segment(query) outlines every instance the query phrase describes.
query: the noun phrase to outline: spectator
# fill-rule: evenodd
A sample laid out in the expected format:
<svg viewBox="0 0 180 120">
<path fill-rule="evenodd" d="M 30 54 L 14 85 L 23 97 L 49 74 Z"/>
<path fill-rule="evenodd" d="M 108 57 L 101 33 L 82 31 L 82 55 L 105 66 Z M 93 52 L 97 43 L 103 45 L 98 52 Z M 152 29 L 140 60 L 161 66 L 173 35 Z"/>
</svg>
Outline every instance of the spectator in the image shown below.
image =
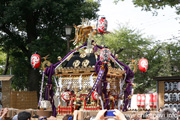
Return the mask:
<svg viewBox="0 0 180 120">
<path fill-rule="evenodd" d="M 127 120 L 130 120 L 130 117 L 126 115 L 124 115 Z"/>
<path fill-rule="evenodd" d="M 16 116 L 13 116 L 12 120 L 18 120 L 18 115 L 14 115 Z"/>
<path fill-rule="evenodd" d="M 111 120 L 109 119 L 114 120 L 127 120 L 125 117 L 119 110 L 115 109 L 113 110 L 116 111 L 112 113 L 116 116 L 114 118 L 104 117 L 104 115 L 107 110 L 100 110 L 96 116 L 94 120 L 99 120 L 104 119 Z"/>
<path fill-rule="evenodd" d="M 142 115 L 142 119 L 149 119 L 148 116 L 149 118 L 150 111 L 147 112 Z"/>
<path fill-rule="evenodd" d="M 47 120 L 57 120 L 57 118 L 53 116 L 49 116 L 51 117 L 47 118 Z M 43 120 L 46 120 L 46 117 L 44 117 Z"/>
<path fill-rule="evenodd" d="M 130 118 L 130 120 L 142 120 L 139 116 L 138 114 L 134 114 L 133 117 Z"/>
<path fill-rule="evenodd" d="M 73 120 L 73 116 L 69 114 L 68 114 L 64 116 L 62 120 Z"/>
<path fill-rule="evenodd" d="M 79 111 L 77 110 L 75 110 L 73 114 L 73 118 L 75 119 L 72 120 L 78 120 L 78 115 Z"/>
<path fill-rule="evenodd" d="M 160 112 L 165 108 L 167 107 L 160 107 L 158 111 Z"/>
<path fill-rule="evenodd" d="M 177 111 L 177 120 L 180 120 L 180 111 Z"/>
<path fill-rule="evenodd" d="M 32 116 L 31 120 L 39 120 L 39 116 L 37 115 L 33 115 L 35 116 Z"/>
<path fill-rule="evenodd" d="M 100 110 L 97 114 L 94 120 L 100 120 L 105 118 L 104 115 L 107 110 Z"/>
<path fill-rule="evenodd" d="M 124 115 L 125 114 L 122 114 L 119 110 L 115 109 L 114 108 L 115 112 L 112 114 L 116 115 L 117 119 L 118 120 L 127 120 Z"/>
<path fill-rule="evenodd" d="M 91 116 L 88 116 L 83 119 L 85 120 L 91 120 Z"/>
<path fill-rule="evenodd" d="M 94 120 L 95 118 L 95 116 L 87 116 L 87 118 L 86 116 L 84 120 Z"/>
<path fill-rule="evenodd" d="M 47 117 L 45 116 L 41 116 L 40 115 L 39 120 L 47 120 Z"/>
<path fill-rule="evenodd" d="M 1 112 L 0 120 L 3 120 L 4 116 L 5 117 L 9 110 L 7 109 L 9 108 L 5 108 L 3 109 L 2 107 Z"/>
<path fill-rule="evenodd" d="M 30 120 L 31 118 L 31 114 L 29 112 L 25 111 L 18 113 L 18 120 Z"/>
<path fill-rule="evenodd" d="M 158 115 L 158 120 L 177 120 L 177 114 L 173 109 L 169 108 L 164 108 Z"/>
</svg>

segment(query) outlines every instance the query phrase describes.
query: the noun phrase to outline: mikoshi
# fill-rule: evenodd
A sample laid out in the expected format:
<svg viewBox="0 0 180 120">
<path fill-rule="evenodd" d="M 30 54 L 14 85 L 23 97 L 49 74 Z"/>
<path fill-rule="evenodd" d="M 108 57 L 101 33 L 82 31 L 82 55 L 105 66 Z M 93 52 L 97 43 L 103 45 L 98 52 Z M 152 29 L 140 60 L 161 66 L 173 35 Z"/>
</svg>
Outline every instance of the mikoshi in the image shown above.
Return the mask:
<svg viewBox="0 0 180 120">
<path fill-rule="evenodd" d="M 84 42 L 82 46 L 77 47 L 71 51 L 63 58 L 55 64 L 51 64 L 51 66 L 46 68 L 44 72 L 45 75 L 48 76 L 48 80 L 47 84 L 45 88 L 45 100 L 49 100 L 52 106 L 53 116 L 57 116 L 56 109 L 58 107 L 58 114 L 62 114 L 73 113 L 74 110 L 81 109 L 85 110 L 114 109 L 121 109 L 126 112 L 129 106 L 130 106 L 132 94 L 133 80 L 134 75 L 132 70 L 126 65 L 121 62 L 112 54 L 108 48 L 101 46 L 97 45 L 93 39 L 92 41 L 92 36 L 96 32 L 91 26 L 87 26 L 81 25 L 83 26 L 75 26 L 76 28 L 84 30 L 87 34 L 76 32 L 75 38 L 74 40 L 74 44 L 78 44 L 80 42 Z M 52 77 L 53 77 L 56 84 L 53 86 L 53 82 Z M 56 88 L 56 92 L 54 95 L 53 87 Z M 81 36 L 84 35 L 85 39 Z"/>
</svg>

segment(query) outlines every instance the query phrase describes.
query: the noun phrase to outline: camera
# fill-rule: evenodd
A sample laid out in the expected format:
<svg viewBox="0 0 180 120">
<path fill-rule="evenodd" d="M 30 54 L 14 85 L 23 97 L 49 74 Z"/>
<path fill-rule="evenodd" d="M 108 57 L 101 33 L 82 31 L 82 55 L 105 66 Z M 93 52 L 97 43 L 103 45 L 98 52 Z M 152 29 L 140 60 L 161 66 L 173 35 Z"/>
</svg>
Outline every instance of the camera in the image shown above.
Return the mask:
<svg viewBox="0 0 180 120">
<path fill-rule="evenodd" d="M 106 111 L 104 115 L 104 117 L 114 117 L 116 116 L 112 113 L 116 111 Z"/>
</svg>

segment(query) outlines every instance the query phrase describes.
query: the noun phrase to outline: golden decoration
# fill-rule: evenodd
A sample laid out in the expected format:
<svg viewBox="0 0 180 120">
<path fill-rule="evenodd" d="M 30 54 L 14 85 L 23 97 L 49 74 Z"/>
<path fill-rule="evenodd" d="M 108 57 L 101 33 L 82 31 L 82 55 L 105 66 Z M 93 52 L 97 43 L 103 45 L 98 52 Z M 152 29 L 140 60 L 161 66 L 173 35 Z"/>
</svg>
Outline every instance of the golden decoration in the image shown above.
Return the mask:
<svg viewBox="0 0 180 120">
<path fill-rule="evenodd" d="M 90 61 L 87 59 L 85 59 L 82 63 L 83 66 L 86 67 L 89 65 Z"/>
<path fill-rule="evenodd" d="M 137 64 L 136 60 L 132 59 L 131 58 L 131 63 L 128 65 L 131 70 L 133 70 L 133 73 L 137 72 L 137 65 L 135 64 Z"/>
<path fill-rule="evenodd" d="M 132 95 L 130 95 L 129 94 L 128 99 L 131 99 L 132 97 Z"/>
<path fill-rule="evenodd" d="M 75 60 L 73 63 L 73 65 L 75 68 L 79 66 L 81 62 L 79 60 Z"/>
<path fill-rule="evenodd" d="M 67 61 L 68 61 L 72 58 L 73 54 L 72 53 L 69 57 L 68 55 Z"/>
<path fill-rule="evenodd" d="M 79 50 L 79 47 L 77 46 L 75 46 L 76 50 Z"/>
<path fill-rule="evenodd" d="M 46 67 L 50 67 L 51 66 L 51 62 L 48 61 L 48 60 L 44 60 L 46 61 L 42 62 L 42 70 L 45 70 Z"/>
<path fill-rule="evenodd" d="M 94 26 L 91 26 L 88 20 L 84 19 L 82 19 L 82 25 L 77 25 L 79 26 L 74 25 L 75 31 L 75 38 L 72 40 L 70 41 L 74 41 L 73 44 L 75 45 L 79 43 L 80 42 L 85 43 L 83 42 L 87 42 L 86 41 L 89 36 L 89 34 L 92 34 L 92 38 L 97 32 L 97 30 L 92 27 Z"/>
<path fill-rule="evenodd" d="M 80 58 L 85 58 L 86 57 L 86 53 L 85 52 L 80 54 Z"/>
<path fill-rule="evenodd" d="M 137 65 L 133 64 L 130 64 L 128 65 L 131 70 L 133 70 L 133 73 L 137 72 Z"/>
<path fill-rule="evenodd" d="M 108 67 L 112 66 L 111 65 L 110 61 L 108 64 Z"/>
<path fill-rule="evenodd" d="M 45 55 L 47 56 L 43 57 L 44 60 L 46 61 L 49 55 Z"/>
<path fill-rule="evenodd" d="M 45 61 L 41 63 L 42 65 L 41 69 L 44 71 L 46 67 L 50 67 L 51 65 L 51 61 L 50 63 L 47 59 L 49 55 L 47 55 L 44 57 L 43 58 Z"/>
<path fill-rule="evenodd" d="M 136 84 L 132 83 L 131 82 L 132 86 L 132 87 L 136 87 Z"/>
<path fill-rule="evenodd" d="M 116 53 L 115 58 L 118 59 L 119 55 L 117 54 Z"/>
<path fill-rule="evenodd" d="M 60 61 L 61 61 L 62 57 L 61 59 L 61 55 L 60 57 L 59 55 L 57 59 Z"/>
<path fill-rule="evenodd" d="M 100 53 L 98 52 L 93 53 L 98 56 Z"/>
</svg>

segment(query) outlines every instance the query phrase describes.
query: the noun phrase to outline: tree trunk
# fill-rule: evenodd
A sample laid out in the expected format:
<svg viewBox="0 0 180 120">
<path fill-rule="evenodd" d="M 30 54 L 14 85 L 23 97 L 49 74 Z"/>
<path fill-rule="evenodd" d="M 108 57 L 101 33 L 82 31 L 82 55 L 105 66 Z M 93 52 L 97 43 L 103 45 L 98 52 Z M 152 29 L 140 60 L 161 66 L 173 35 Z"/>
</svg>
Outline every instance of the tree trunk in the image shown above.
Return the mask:
<svg viewBox="0 0 180 120">
<path fill-rule="evenodd" d="M 27 38 L 28 38 L 26 42 L 27 44 L 32 43 L 35 39 L 36 41 L 37 36 L 36 29 L 36 24 L 37 22 L 34 16 L 32 11 L 29 11 L 28 16 L 26 18 L 26 22 L 27 22 L 26 26 L 27 34 Z M 40 76 L 39 69 L 34 69 L 31 67 L 29 67 L 29 71 L 28 84 L 28 88 L 29 86 L 28 90 L 31 91 L 37 91 L 39 94 L 39 86 Z M 27 55 L 29 59 L 29 61 L 30 61 L 32 53 L 33 52 L 35 51 L 32 51 L 32 47 L 30 46 L 29 45 L 28 51 L 28 55 Z"/>
<path fill-rule="evenodd" d="M 39 69 L 35 69 L 35 71 L 33 68 L 29 68 L 29 72 L 28 83 L 29 84 L 28 87 L 29 87 L 28 90 L 31 91 L 37 91 L 37 93 L 40 89 L 39 86 L 40 76 Z"/>
</svg>

